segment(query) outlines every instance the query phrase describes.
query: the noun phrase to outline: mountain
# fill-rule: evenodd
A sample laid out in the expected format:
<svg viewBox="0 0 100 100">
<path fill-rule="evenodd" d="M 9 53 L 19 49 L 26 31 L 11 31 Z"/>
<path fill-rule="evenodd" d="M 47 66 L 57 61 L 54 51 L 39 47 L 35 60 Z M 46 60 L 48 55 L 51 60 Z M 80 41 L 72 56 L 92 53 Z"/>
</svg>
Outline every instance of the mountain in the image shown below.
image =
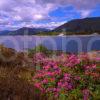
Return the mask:
<svg viewBox="0 0 100 100">
<path fill-rule="evenodd" d="M 0 31 L 0 35 L 6 35 L 11 31 L 5 30 L 4 31 Z"/>
<path fill-rule="evenodd" d="M 6 30 L 4 31 L 0 31 L 0 36 L 13 35 L 51 35 L 49 36 L 54 35 L 58 35 L 62 33 L 63 31 L 63 34 L 68 35 L 86 35 L 96 33 L 100 34 L 100 17 L 93 17 L 89 18 L 79 19 L 72 20 L 56 28 L 51 31 L 47 29 L 41 28 L 32 28 L 24 27 L 14 31 L 10 31 Z"/>
<path fill-rule="evenodd" d="M 92 17 L 90 18 L 78 19 L 72 20 L 54 29 L 53 32 L 65 32 L 65 34 L 89 34 L 96 33 L 100 34 L 100 17 Z"/>
<path fill-rule="evenodd" d="M 6 31 L 8 30 L 4 31 L 0 31 L 0 35 L 5 35 L 3 36 L 8 35 L 34 35 L 38 34 L 42 32 L 48 32 L 49 30 L 48 29 L 40 28 L 32 28 L 25 27 L 21 28 L 17 30 L 11 31 Z"/>
</svg>

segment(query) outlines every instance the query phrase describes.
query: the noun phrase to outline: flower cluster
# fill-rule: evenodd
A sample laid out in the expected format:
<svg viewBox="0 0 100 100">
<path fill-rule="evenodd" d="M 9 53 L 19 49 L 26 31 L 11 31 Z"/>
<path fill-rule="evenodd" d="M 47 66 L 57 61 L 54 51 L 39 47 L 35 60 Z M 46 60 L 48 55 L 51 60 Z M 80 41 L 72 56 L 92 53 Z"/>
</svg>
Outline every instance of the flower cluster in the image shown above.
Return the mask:
<svg viewBox="0 0 100 100">
<path fill-rule="evenodd" d="M 94 82 L 94 80 L 99 81 L 98 78 L 100 76 L 98 72 L 96 72 L 96 64 L 93 62 L 89 61 L 88 57 L 85 55 L 78 56 L 74 55 L 67 55 L 63 54 L 54 58 L 47 57 L 43 55 L 41 57 L 40 54 L 39 54 L 35 61 L 37 61 L 34 63 L 42 63 L 38 65 L 42 68 L 41 69 L 36 71 L 34 76 L 33 77 L 34 85 L 39 89 L 45 94 L 49 96 L 47 97 L 51 96 L 55 98 L 59 98 L 62 97 L 66 99 L 64 100 L 67 100 L 69 97 L 70 95 L 70 98 L 75 99 L 77 97 L 78 99 L 82 98 L 80 99 L 84 98 L 84 100 L 88 100 L 91 95 L 92 95 L 90 91 L 93 91 L 89 89 L 94 87 L 92 86 L 97 83 Z M 84 57 L 82 58 L 80 60 L 80 57 Z M 90 85 L 90 81 L 91 83 L 93 85 Z M 78 94 L 77 92 L 78 90 Z M 78 95 L 75 95 L 76 94 Z"/>
<path fill-rule="evenodd" d="M 42 65 L 43 61 L 46 57 L 43 53 L 36 53 L 33 58 L 33 63 L 35 66 L 40 65 Z"/>
</svg>

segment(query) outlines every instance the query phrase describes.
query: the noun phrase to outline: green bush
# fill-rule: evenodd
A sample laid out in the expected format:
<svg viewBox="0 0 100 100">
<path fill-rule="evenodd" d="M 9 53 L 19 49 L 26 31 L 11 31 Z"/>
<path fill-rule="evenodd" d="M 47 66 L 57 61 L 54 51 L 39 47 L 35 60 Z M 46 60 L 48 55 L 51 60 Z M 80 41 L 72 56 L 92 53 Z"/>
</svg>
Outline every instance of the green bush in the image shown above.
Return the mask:
<svg viewBox="0 0 100 100">
<path fill-rule="evenodd" d="M 32 49 L 29 49 L 28 52 L 29 57 L 33 57 L 34 54 L 39 53 L 41 53 L 39 52 L 43 53 L 47 55 L 51 54 L 52 51 L 49 50 L 44 46 L 40 44 L 41 45 L 39 45 Z"/>
</svg>

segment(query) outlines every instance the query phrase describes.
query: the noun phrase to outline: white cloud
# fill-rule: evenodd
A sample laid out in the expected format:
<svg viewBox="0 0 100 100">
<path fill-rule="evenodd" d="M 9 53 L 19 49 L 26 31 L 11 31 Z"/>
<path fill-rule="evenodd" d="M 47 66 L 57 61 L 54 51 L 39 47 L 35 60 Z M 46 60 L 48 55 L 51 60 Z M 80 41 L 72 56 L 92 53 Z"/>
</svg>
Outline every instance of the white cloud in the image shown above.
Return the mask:
<svg viewBox="0 0 100 100">
<path fill-rule="evenodd" d="M 76 9 L 81 10 L 88 10 L 92 7 L 93 7 L 98 3 L 100 3 L 100 0 L 0 0 L 0 10 L 1 11 L 0 13 L 4 12 L 8 17 L 12 17 L 13 18 L 17 16 L 21 16 L 19 17 L 23 20 L 38 20 L 43 19 L 47 17 L 48 17 L 49 13 L 55 9 L 59 6 L 69 5 L 73 5 Z M 83 13 L 87 15 L 87 11 L 86 13 Z"/>
<path fill-rule="evenodd" d="M 23 20 L 22 19 L 19 15 L 15 15 L 17 16 L 14 16 L 14 20 L 19 21 Z"/>
<path fill-rule="evenodd" d="M 2 28 L 6 28 L 8 30 L 14 30 L 18 29 L 22 27 L 26 27 L 35 28 L 33 27 L 38 28 L 43 28 L 52 29 L 57 27 L 65 23 L 65 21 L 61 22 L 56 22 L 42 23 L 39 24 L 35 23 L 31 23 L 23 22 L 19 24 L 15 25 L 15 24 L 12 25 L 11 23 L 6 25 L 2 26 Z"/>
<path fill-rule="evenodd" d="M 82 10 L 80 11 L 79 11 L 81 15 L 82 18 L 84 18 L 88 17 L 91 13 L 93 11 L 89 10 Z"/>
<path fill-rule="evenodd" d="M 15 20 L 15 19 L 18 20 L 20 16 L 20 20 L 21 19 L 25 21 L 35 20 L 33 21 L 37 20 L 41 20 L 48 17 L 49 12 L 53 10 L 51 9 L 55 7 L 52 6 L 55 4 L 51 3 L 48 3 L 45 5 L 38 4 L 34 1 L 36 0 L 27 0 L 29 1 L 23 0 L 1 0 L 0 3 L 1 1 L 0 6 L 0 14 L 2 15 L 6 15 L 6 16 Z M 17 19 L 16 17 L 17 15 Z"/>
<path fill-rule="evenodd" d="M 4 22 L 4 25 L 10 23 L 14 23 L 15 21 L 20 22 L 34 22 L 40 20 L 49 20 L 54 19 L 50 17 L 49 13 L 53 11 L 59 7 L 63 7 L 66 6 L 71 5 L 76 8 L 76 11 L 79 11 L 82 17 L 86 17 L 90 14 L 92 10 L 90 10 L 96 6 L 96 4 L 100 4 L 100 0 L 0 0 L 0 17 L 3 17 L 4 17 L 4 18 L 2 18 L 2 25 Z M 59 25 L 59 21 L 58 23 L 50 23 L 52 28 L 53 25 L 54 26 L 55 26 Z M 5 17 L 9 20 L 7 20 L 6 21 L 4 16 L 7 16 Z M 49 26 L 48 24 L 47 26 Z"/>
</svg>

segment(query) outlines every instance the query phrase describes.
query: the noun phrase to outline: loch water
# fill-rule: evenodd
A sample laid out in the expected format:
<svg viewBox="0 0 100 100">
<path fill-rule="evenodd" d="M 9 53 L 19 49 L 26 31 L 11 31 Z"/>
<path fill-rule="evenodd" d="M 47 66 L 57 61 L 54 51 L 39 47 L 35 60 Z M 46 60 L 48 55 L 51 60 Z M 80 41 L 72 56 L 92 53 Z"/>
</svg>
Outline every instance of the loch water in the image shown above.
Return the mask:
<svg viewBox="0 0 100 100">
<path fill-rule="evenodd" d="M 77 36 L 79 35 L 75 36 L 0 36 L 0 44 L 2 44 L 7 47 L 12 48 L 18 51 L 27 51 L 29 49 L 33 48 L 38 45 L 41 44 L 45 46 L 50 50 L 60 50 L 72 53 L 88 52 L 91 51 L 100 50 L 100 35 L 84 35 L 86 36 L 81 35 Z"/>
</svg>

